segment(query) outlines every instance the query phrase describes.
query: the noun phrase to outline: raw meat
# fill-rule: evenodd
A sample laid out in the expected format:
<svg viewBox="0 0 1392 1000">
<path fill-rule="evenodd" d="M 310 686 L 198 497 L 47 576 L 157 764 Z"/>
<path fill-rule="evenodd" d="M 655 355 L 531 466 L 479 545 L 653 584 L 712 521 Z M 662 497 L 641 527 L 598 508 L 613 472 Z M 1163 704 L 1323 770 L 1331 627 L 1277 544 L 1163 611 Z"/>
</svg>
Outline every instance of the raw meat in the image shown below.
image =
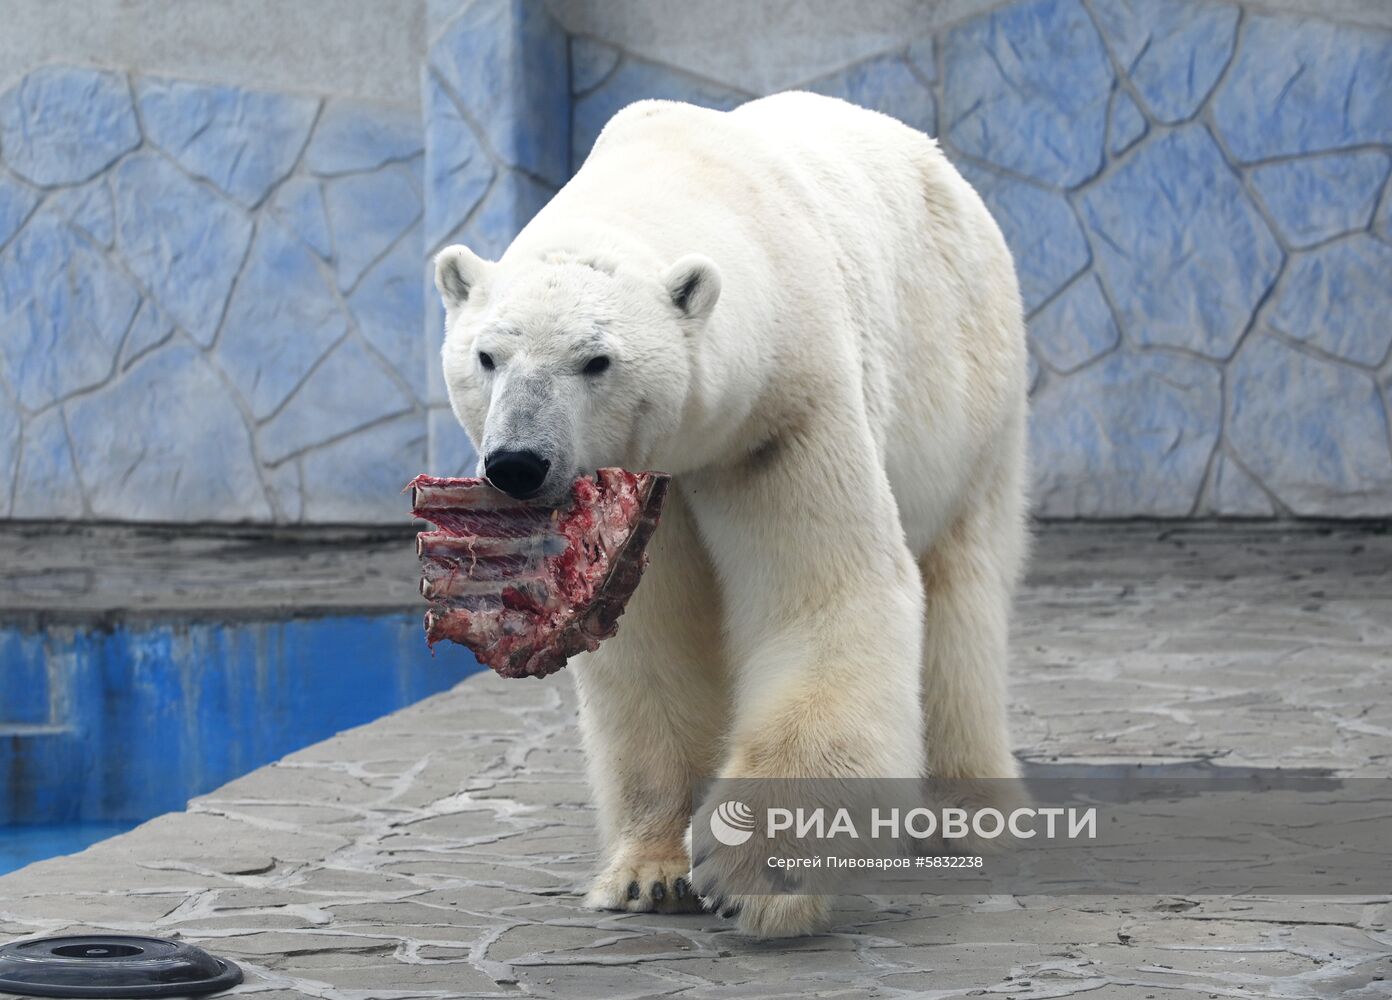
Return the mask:
<svg viewBox="0 0 1392 1000">
<path fill-rule="evenodd" d="M 568 506 L 557 509 L 537 507 L 511 498 L 481 479 L 449 479 L 420 476 L 411 482 L 414 514 L 435 524 L 438 530 L 419 533 L 417 548 L 422 564 L 421 592 L 432 604 L 424 619 L 429 644 L 446 639 L 468 647 L 482 661 L 504 677 L 545 676 L 563 667 L 569 656 L 594 649 L 617 631 L 617 623 L 647 564 L 646 547 L 657 524 L 670 480 L 665 474 L 608 468 L 575 481 Z"/>
</svg>

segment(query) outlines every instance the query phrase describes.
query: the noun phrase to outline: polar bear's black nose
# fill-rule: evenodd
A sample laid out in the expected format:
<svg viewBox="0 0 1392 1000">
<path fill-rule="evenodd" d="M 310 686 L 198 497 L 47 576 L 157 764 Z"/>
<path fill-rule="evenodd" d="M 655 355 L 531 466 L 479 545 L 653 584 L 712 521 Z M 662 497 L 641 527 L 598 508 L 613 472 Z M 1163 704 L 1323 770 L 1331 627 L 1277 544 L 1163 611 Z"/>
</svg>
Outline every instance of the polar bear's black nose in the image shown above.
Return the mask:
<svg viewBox="0 0 1392 1000">
<path fill-rule="evenodd" d="M 534 496 L 541 490 L 551 463 L 530 451 L 496 451 L 487 457 L 485 464 L 485 476 L 492 485 L 515 499 L 525 500 Z"/>
</svg>

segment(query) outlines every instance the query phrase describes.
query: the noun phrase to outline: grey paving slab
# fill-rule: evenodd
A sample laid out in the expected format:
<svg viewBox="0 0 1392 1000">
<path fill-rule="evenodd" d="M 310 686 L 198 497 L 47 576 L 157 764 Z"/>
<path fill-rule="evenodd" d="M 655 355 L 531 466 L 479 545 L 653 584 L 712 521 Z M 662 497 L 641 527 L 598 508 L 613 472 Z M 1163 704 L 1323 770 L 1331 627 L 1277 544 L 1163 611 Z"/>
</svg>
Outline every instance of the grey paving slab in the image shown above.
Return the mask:
<svg viewBox="0 0 1392 1000">
<path fill-rule="evenodd" d="M 413 536 L 411 525 L 382 529 L 162 526 L 137 527 L 71 523 L 8 522 L 0 525 L 0 622 L 35 618 L 84 622 L 96 617 L 166 619 L 211 614 L 223 617 L 399 610 L 419 606 Z"/>
<path fill-rule="evenodd" d="M 595 853 L 569 678 L 564 672 L 547 682 L 508 682 L 489 675 L 296 754 L 79 855 L 45 861 L 0 879 L 0 937 L 53 932 L 78 927 L 184 936 L 242 962 L 249 976 L 237 993 L 261 998 L 648 997 L 1009 997 L 1162 1000 L 1185 998 L 1371 998 L 1392 996 L 1392 898 L 1153 896 L 847 897 L 829 934 L 791 942 L 750 942 L 717 917 L 588 913 L 579 907 L 579 891 Z M 1369 529 L 1056 524 L 1042 531 L 1016 620 L 1012 701 L 1019 754 L 1033 766 L 1076 770 L 1203 761 L 1234 768 L 1322 768 L 1340 775 L 1386 775 L 1392 744 L 1392 535 Z"/>
</svg>

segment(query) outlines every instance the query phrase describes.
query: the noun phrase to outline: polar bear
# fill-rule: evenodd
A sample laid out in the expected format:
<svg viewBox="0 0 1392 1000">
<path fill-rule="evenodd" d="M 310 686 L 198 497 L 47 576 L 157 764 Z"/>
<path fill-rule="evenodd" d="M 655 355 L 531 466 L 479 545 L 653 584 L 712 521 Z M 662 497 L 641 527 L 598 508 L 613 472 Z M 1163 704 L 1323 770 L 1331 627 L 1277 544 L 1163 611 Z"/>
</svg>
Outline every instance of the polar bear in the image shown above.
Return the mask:
<svg viewBox="0 0 1392 1000">
<path fill-rule="evenodd" d="M 437 255 L 436 280 L 447 314 L 442 363 L 452 406 L 495 486 L 545 505 L 561 501 L 575 475 L 606 465 L 671 472 L 675 486 L 650 549 L 651 563 L 612 640 L 572 664 L 606 860 L 586 898 L 593 908 L 672 911 L 696 906 L 685 842 L 693 783 L 703 777 L 1015 777 L 1004 703 L 1008 614 L 1026 548 L 1024 501 L 1027 388 L 1024 322 L 1012 257 L 986 207 L 928 137 L 890 118 L 826 96 L 788 92 L 721 112 L 669 101 L 639 101 L 610 120 L 583 166 L 494 263 L 455 245 Z M 762 937 L 812 933 L 828 920 L 829 900 L 816 896 L 743 895 L 695 871 L 698 891 L 738 915 L 739 930 Z"/>
</svg>

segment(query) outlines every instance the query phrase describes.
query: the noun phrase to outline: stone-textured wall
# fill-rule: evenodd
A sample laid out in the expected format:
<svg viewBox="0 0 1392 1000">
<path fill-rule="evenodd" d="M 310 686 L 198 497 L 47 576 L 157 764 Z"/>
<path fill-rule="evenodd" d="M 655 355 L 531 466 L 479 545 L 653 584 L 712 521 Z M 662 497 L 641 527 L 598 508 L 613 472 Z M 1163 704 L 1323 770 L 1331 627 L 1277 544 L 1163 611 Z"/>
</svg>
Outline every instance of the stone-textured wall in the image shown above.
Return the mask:
<svg viewBox="0 0 1392 1000">
<path fill-rule="evenodd" d="M 932 134 L 990 205 L 1015 252 L 1030 324 L 1034 384 L 1032 430 L 1036 510 L 1046 516 L 1356 516 L 1392 514 L 1392 198 L 1387 193 L 1392 141 L 1392 34 L 1288 13 L 1270 14 L 1233 4 L 1171 0 L 1023 0 L 890 40 L 848 32 L 832 43 L 806 45 L 808 25 L 793 25 L 763 74 L 691 45 L 695 31 L 634 40 L 602 3 L 568 15 L 574 27 L 609 33 L 572 38 L 573 164 L 578 166 L 609 114 L 635 99 L 653 95 L 727 108 L 773 89 L 796 87 L 831 94 L 886 112 Z M 797 78 L 787 53 L 804 46 L 809 73 Z"/>
<path fill-rule="evenodd" d="M 473 464 L 467 441 L 450 414 L 437 365 L 441 318 L 423 263 L 437 247 L 460 240 L 493 257 L 581 162 L 605 120 L 626 102 L 656 95 L 727 108 L 770 91 L 801 86 L 881 109 L 933 134 L 990 204 L 1016 254 L 1030 320 L 1036 505 L 1044 516 L 1392 515 L 1392 196 L 1392 34 L 1378 28 L 1205 0 L 1034 0 L 867 5 L 849 22 L 844 7 L 726 4 L 433 0 L 425 6 L 420 109 L 62 66 L 36 68 L 0 95 L 0 516 L 175 520 L 396 521 L 402 512 L 395 490 L 415 471 L 460 472 Z"/>
<path fill-rule="evenodd" d="M 423 74 L 423 108 L 426 125 L 426 248 L 430 256 L 447 244 L 464 243 L 488 259 L 497 259 L 517 232 L 567 180 L 571 172 L 569 156 L 570 108 L 567 34 L 537 0 L 443 0 L 428 7 L 426 64 Z M 473 448 L 449 408 L 439 357 L 443 333 L 443 312 L 437 296 L 431 294 L 426 309 L 425 336 L 430 367 L 428 378 L 430 470 L 440 475 L 474 474 Z"/>
<path fill-rule="evenodd" d="M 0 97 L 0 516 L 161 520 L 348 521 L 386 519 L 397 491 L 425 463 L 422 223 L 423 139 L 418 115 L 402 108 L 66 67 L 34 69 Z"/>
</svg>

